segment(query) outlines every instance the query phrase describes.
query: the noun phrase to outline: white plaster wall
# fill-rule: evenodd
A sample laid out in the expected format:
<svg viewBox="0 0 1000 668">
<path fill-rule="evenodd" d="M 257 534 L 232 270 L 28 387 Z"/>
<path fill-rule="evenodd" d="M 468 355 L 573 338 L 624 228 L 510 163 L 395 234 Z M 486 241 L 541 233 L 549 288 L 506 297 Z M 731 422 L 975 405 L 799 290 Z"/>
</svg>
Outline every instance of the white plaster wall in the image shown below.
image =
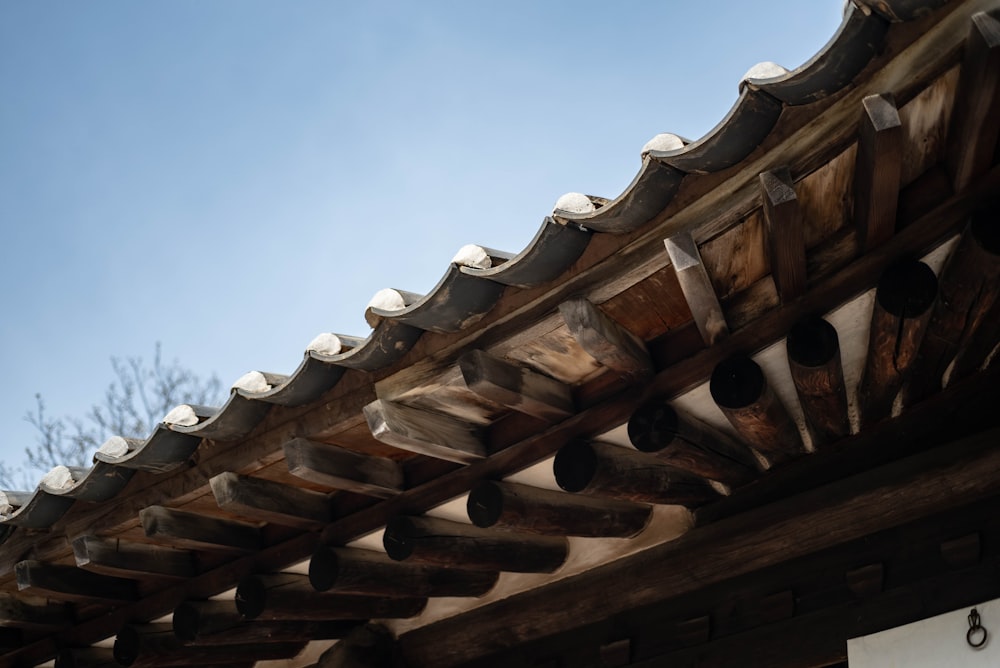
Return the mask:
<svg viewBox="0 0 1000 668">
<path fill-rule="evenodd" d="M 850 668 L 995 668 L 1000 665 L 1000 598 L 879 633 L 848 640 L 848 663 Z M 978 650 L 967 645 L 966 636 L 969 629 L 968 614 L 974 606 L 979 613 L 982 625 L 989 633 L 986 644 Z"/>
</svg>

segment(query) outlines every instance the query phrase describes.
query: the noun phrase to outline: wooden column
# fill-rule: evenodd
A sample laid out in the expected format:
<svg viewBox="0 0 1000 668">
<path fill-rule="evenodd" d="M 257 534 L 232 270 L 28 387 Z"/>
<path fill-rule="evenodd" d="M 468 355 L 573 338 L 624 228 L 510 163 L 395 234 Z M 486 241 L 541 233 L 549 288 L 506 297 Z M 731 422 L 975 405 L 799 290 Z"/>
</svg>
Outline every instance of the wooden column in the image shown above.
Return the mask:
<svg viewBox="0 0 1000 668">
<path fill-rule="evenodd" d="M 470 525 L 432 517 L 396 516 L 387 523 L 382 543 L 390 558 L 398 561 L 411 560 L 415 562 L 477 570 L 537 573 L 551 573 L 558 569 L 566 559 L 568 547 L 565 538 L 557 538 L 524 533 L 519 534 L 483 529 Z"/>
<path fill-rule="evenodd" d="M 888 241 L 894 235 L 902 164 L 903 133 L 899 115 L 892 94 L 866 96 L 862 101 L 863 111 L 860 126 L 854 185 L 854 217 L 860 249 L 866 252 Z"/>
<path fill-rule="evenodd" d="M 911 378 L 904 391 L 905 403 L 912 404 L 942 389 L 945 371 L 961 349 L 973 339 L 977 329 L 1000 294 L 1000 216 L 993 212 L 987 213 L 980 212 L 973 216 L 942 272 L 939 284 L 939 298 L 935 303 L 927 329 L 915 359 Z"/>
<path fill-rule="evenodd" d="M 394 447 L 436 458 L 467 464 L 483 459 L 487 453 L 481 430 L 475 426 L 449 416 L 430 412 L 383 400 L 377 400 L 364 407 L 363 411 L 372 435 L 378 440 Z"/>
<path fill-rule="evenodd" d="M 955 191 L 961 192 L 992 165 L 1000 131 L 996 119 L 1000 113 L 1000 22 L 988 13 L 980 12 L 971 17 L 969 34 L 965 44 L 959 83 L 946 146 L 945 162 L 953 179 Z"/>
<path fill-rule="evenodd" d="M 309 530 L 321 528 L 333 519 L 332 507 L 328 495 L 269 480 L 225 472 L 210 479 L 210 485 L 217 504 L 223 509 L 249 519 Z"/>
<path fill-rule="evenodd" d="M 373 618 L 407 618 L 419 614 L 426 604 L 426 598 L 379 597 L 317 592 L 310 583 L 307 575 L 292 573 L 250 576 L 241 580 L 237 588 L 235 599 L 237 609 L 245 618 L 266 621 L 297 621 L 358 620 Z"/>
<path fill-rule="evenodd" d="M 859 405 L 863 427 L 890 416 L 895 398 L 908 375 L 925 331 L 938 290 L 937 278 L 925 263 L 912 259 L 902 259 L 887 268 L 877 286 L 870 330 L 868 355 L 859 389 Z"/>
<path fill-rule="evenodd" d="M 633 446 L 640 451 L 652 454 L 665 463 L 699 476 L 731 485 L 741 485 L 756 477 L 758 469 L 757 459 L 749 449 L 729 436 L 690 416 L 681 415 L 670 405 L 659 400 L 643 404 L 628 421 L 628 435 Z"/>
<path fill-rule="evenodd" d="M 644 342 L 620 324 L 612 319 L 587 299 L 580 297 L 567 300 L 560 305 L 559 310 L 569 331 L 580 346 L 600 364 L 628 378 L 640 379 L 650 377 L 654 371 L 653 364 Z"/>
<path fill-rule="evenodd" d="M 392 597 L 479 597 L 494 587 L 498 576 L 497 572 L 452 568 L 399 562 L 390 558 L 385 554 L 368 550 L 339 547 L 319 547 L 312 557 L 309 566 L 309 581 L 317 591 Z"/>
<path fill-rule="evenodd" d="M 774 463 L 781 462 L 804 453 L 801 436 L 795 423 L 768 383 L 762 369 L 750 357 L 737 355 L 724 360 L 715 367 L 710 380 L 710 391 L 714 401 L 737 430 L 753 447 Z"/>
<path fill-rule="evenodd" d="M 251 524 L 203 516 L 204 515 L 158 506 L 151 506 L 140 510 L 139 514 L 146 536 L 160 542 L 184 548 L 232 552 L 253 552 L 263 546 L 259 528 Z"/>
<path fill-rule="evenodd" d="M 710 346 L 729 333 L 724 314 L 693 237 L 688 233 L 681 233 L 665 240 L 665 245 L 677 278 L 696 325 L 706 346 Z"/>
<path fill-rule="evenodd" d="M 553 464 L 555 478 L 560 487 L 568 492 L 646 503 L 686 505 L 692 508 L 718 497 L 718 492 L 705 480 L 665 464 L 651 455 L 606 443 L 578 441 L 569 444 L 558 451 Z"/>
<path fill-rule="evenodd" d="M 799 321 L 789 332 L 786 342 L 788 364 L 804 415 L 815 445 L 827 444 L 850 434 L 850 424 L 848 416 L 848 405 L 837 331 L 829 322 L 817 316 L 809 316 Z"/>
<path fill-rule="evenodd" d="M 507 482 L 484 481 L 472 489 L 468 497 L 467 510 L 470 519 L 477 527 L 561 536 L 608 537 L 630 537 L 641 531 L 649 520 L 651 508 L 647 505 L 609 499 L 600 499 L 538 488 Z"/>
<path fill-rule="evenodd" d="M 804 238 L 802 214 L 788 167 L 782 167 L 776 170 L 760 173 L 759 178 L 764 217 L 767 229 L 771 271 L 777 291 L 782 303 L 786 303 L 804 294 L 806 287 L 806 248 Z"/>
<path fill-rule="evenodd" d="M 289 472 L 294 476 L 334 488 L 377 498 L 389 498 L 404 490 L 404 474 L 400 464 L 388 458 L 362 454 L 340 447 L 315 442 L 302 438 L 296 438 L 283 445 L 283 449 Z"/>
<path fill-rule="evenodd" d="M 459 366 L 464 380 L 469 389 L 484 398 L 519 412 L 553 423 L 566 419 L 575 412 L 571 389 L 563 383 L 526 368 L 519 367 L 492 356 L 480 350 L 473 350 L 459 358 Z"/>
</svg>

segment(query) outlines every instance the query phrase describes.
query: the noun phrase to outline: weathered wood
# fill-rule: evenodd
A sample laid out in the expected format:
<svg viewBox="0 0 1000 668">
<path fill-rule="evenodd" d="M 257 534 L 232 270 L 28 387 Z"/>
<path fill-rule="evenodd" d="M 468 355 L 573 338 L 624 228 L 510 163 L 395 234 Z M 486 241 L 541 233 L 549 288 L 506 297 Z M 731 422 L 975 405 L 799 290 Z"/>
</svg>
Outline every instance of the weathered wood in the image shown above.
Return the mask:
<svg viewBox="0 0 1000 668">
<path fill-rule="evenodd" d="M 741 485 L 755 478 L 758 470 L 757 460 L 749 448 L 723 433 L 695 418 L 678 413 L 674 407 L 662 401 L 651 401 L 642 406 L 630 417 L 627 428 L 630 441 L 637 450 L 652 454 L 666 463 L 699 476 L 731 485 Z"/>
<path fill-rule="evenodd" d="M 966 378 L 980 370 L 988 360 L 1000 341 L 1000 299 L 997 299 L 989 310 L 985 312 L 974 333 L 968 342 L 957 354 L 949 376 L 949 385 Z M 998 361 L 995 354 L 992 358 L 994 364 Z"/>
<path fill-rule="evenodd" d="M 977 177 L 987 170 L 994 160 L 994 153 L 1000 131 L 996 119 L 1000 113 L 1000 22 L 988 13 L 980 12 L 971 17 L 969 33 L 965 43 L 963 61 L 949 131 L 945 157 L 945 163 L 952 177 L 956 192 L 962 191 Z"/>
<path fill-rule="evenodd" d="M 67 604 L 54 601 L 48 601 L 18 596 L 12 593 L 4 592 L 0 594 L 0 627 L 46 630 L 64 627 L 72 624 L 75 619 L 73 608 Z"/>
<path fill-rule="evenodd" d="M 806 264 L 806 248 L 804 236 L 802 213 L 790 172 L 786 166 L 770 171 L 759 174 L 764 217 L 766 223 L 771 272 L 781 302 L 786 303 L 800 296 L 805 292 L 807 279 Z"/>
<path fill-rule="evenodd" d="M 713 371 L 710 382 L 710 390 L 713 400 L 730 422 L 747 441 L 773 463 L 778 463 L 804 453 L 801 436 L 795 423 L 770 386 L 760 366 L 749 357 L 741 355 L 734 355 L 718 364 Z"/>
<path fill-rule="evenodd" d="M 599 442 L 576 441 L 561 448 L 554 459 L 553 470 L 557 484 L 568 492 L 646 503 L 698 506 L 717 497 L 718 493 L 705 480 L 670 466 L 651 455 L 626 448 Z"/>
<path fill-rule="evenodd" d="M 858 392 L 859 408 L 863 427 L 890 416 L 896 396 L 908 376 L 932 312 L 931 308 L 937 296 L 938 283 L 933 271 L 925 263 L 905 257 L 887 268 L 880 279 L 877 287 L 871 322 L 867 358 Z"/>
<path fill-rule="evenodd" d="M 860 126 L 854 185 L 854 219 L 860 248 L 865 252 L 883 244 L 894 235 L 902 169 L 903 130 L 894 98 L 890 93 L 865 97 L 862 101 L 863 110 Z"/>
<path fill-rule="evenodd" d="M 263 546 L 262 536 L 258 527 L 248 523 L 203 516 L 195 513 L 158 506 L 151 506 L 140 511 L 139 516 L 146 536 L 158 542 L 183 548 L 216 551 L 243 552 L 252 552 Z"/>
<path fill-rule="evenodd" d="M 72 544 L 75 559 L 77 566 L 91 572 L 124 577 L 151 577 L 187 578 L 194 576 L 197 571 L 195 556 L 189 551 L 122 541 L 118 539 L 82 536 L 75 539 Z"/>
<path fill-rule="evenodd" d="M 338 489 L 381 498 L 389 498 L 399 493 L 404 488 L 404 474 L 399 463 L 391 459 L 358 453 L 342 448 L 315 442 L 302 438 L 296 438 L 283 445 L 283 449 L 289 472 L 297 477 Z"/>
<path fill-rule="evenodd" d="M 214 477 L 210 481 L 212 491 L 219 508 L 250 519 L 305 529 L 318 529 L 333 519 L 332 505 L 328 495 L 268 480 L 227 472 Z"/>
<path fill-rule="evenodd" d="M 382 544 L 391 559 L 475 570 L 522 572 L 527 573 L 551 573 L 558 569 L 566 559 L 568 548 L 566 539 L 532 534 L 494 531 L 434 517 L 414 517 L 399 515 L 387 522 Z"/>
<path fill-rule="evenodd" d="M 648 523 L 652 509 L 646 505 L 611 499 L 600 499 L 537 488 L 509 482 L 484 481 L 471 490 L 467 502 L 467 512 L 471 521 L 478 527 L 553 535 L 596 537 L 630 537 L 640 532 Z"/>
<path fill-rule="evenodd" d="M 459 366 L 464 380 L 469 389 L 484 398 L 519 412 L 550 422 L 558 422 L 573 414 L 574 406 L 571 389 L 563 383 L 526 368 L 516 366 L 479 350 L 473 350 L 459 358 Z"/>
<path fill-rule="evenodd" d="M 235 599 L 237 609 L 245 618 L 266 621 L 314 621 L 359 620 L 374 618 L 405 618 L 417 615 L 426 606 L 426 597 L 380 597 L 322 592 L 316 591 L 310 583 L 308 575 L 293 573 L 279 573 L 270 575 L 255 575 L 242 579 L 237 587 Z"/>
<path fill-rule="evenodd" d="M 127 625 L 120 630 L 115 639 L 113 655 L 119 665 L 139 668 L 165 666 L 195 666 L 209 664 L 224 664 L 286 659 L 296 656 L 305 647 L 306 641 L 279 643 L 263 643 L 220 645 L 184 645 L 175 635 L 170 623 L 154 623 L 141 625 Z"/>
<path fill-rule="evenodd" d="M 696 325 L 706 346 L 711 346 L 730 333 L 724 314 L 693 237 L 688 233 L 681 233 L 664 240 L 666 249 L 686 301 L 690 309 Z"/>
<path fill-rule="evenodd" d="M 120 664 L 115 661 L 112 647 L 86 647 L 84 648 L 69 648 L 61 651 L 55 660 L 55 668 L 119 668 Z"/>
<path fill-rule="evenodd" d="M 138 597 L 138 589 L 134 581 L 116 577 L 92 573 L 69 566 L 27 560 L 16 563 L 15 572 L 18 590 L 33 595 L 43 596 L 58 600 L 85 603 L 93 603 L 98 602 L 116 604 L 126 601 L 135 601 Z"/>
<path fill-rule="evenodd" d="M 376 439 L 391 446 L 444 460 L 467 464 L 477 461 L 485 457 L 487 453 L 483 437 L 479 428 L 446 415 L 431 413 L 393 402 L 377 400 L 364 407 L 364 414 L 371 432 Z"/>
<path fill-rule="evenodd" d="M 457 666 L 505 647 L 579 627 L 671 597 L 691 594 L 708 586 L 858 540 L 874 532 L 896 527 L 931 513 L 955 509 L 975 501 L 995 497 L 1000 491 L 1000 451 L 994 447 L 1000 433 L 997 429 L 934 449 L 709 525 L 671 541 L 533 591 L 529 591 L 404 634 L 400 640 L 406 656 L 416 663 L 433 656 L 435 666 Z M 503 640 L 484 637 L 481 628 L 504 628 Z M 989 576 L 996 582 L 994 569 Z"/>
<path fill-rule="evenodd" d="M 316 591 L 394 597 L 435 597 L 448 596 L 479 597 L 494 587 L 498 576 L 497 572 L 453 568 L 398 562 L 381 553 L 368 550 L 333 547 L 320 547 L 312 556 L 309 566 L 309 580 Z"/>
<path fill-rule="evenodd" d="M 907 406 L 941 390 L 945 372 L 960 350 L 974 338 L 978 328 L 1000 294 L 1000 217 L 994 212 L 980 212 L 974 215 L 942 271 L 939 281 L 939 297 L 935 304 L 925 333 L 914 361 L 910 380 L 903 392 Z"/>
<path fill-rule="evenodd" d="M 294 642 L 342 638 L 359 624 L 355 621 L 325 621 L 321 622 L 291 621 L 272 621 L 268 622 L 246 621 L 236 608 L 235 601 L 210 600 L 206 601 L 188 601 L 175 608 L 171 622 L 174 634 L 183 644 L 208 645 L 225 645 L 255 643 Z"/>
<path fill-rule="evenodd" d="M 940 546 L 941 555 L 949 567 L 956 569 L 969 567 L 979 563 L 983 553 L 980 534 L 978 531 L 954 539 L 942 542 Z"/>
<path fill-rule="evenodd" d="M 580 346 L 600 364 L 630 379 L 640 379 L 649 377 L 654 371 L 653 364 L 644 342 L 620 324 L 612 319 L 586 298 L 578 297 L 563 301 L 559 306 L 559 311 L 569 331 Z"/>
<path fill-rule="evenodd" d="M 818 316 L 809 316 L 799 321 L 790 331 L 786 340 L 787 360 L 792 377 L 814 445 L 827 444 L 848 435 L 850 431 L 847 396 L 837 331 L 830 323 Z"/>
<path fill-rule="evenodd" d="M 884 568 L 882 563 L 876 563 L 867 565 L 847 571 L 845 575 L 847 586 L 853 595 L 859 598 L 865 598 L 876 595 L 882 591 L 884 583 Z"/>
</svg>

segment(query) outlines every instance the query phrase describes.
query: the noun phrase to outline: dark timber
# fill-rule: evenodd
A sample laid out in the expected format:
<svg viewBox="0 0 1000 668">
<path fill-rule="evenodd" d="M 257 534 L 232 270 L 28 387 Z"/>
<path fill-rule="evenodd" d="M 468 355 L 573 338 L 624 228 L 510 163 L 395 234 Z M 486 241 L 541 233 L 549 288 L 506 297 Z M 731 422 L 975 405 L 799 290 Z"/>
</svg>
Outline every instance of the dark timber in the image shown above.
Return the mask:
<svg viewBox="0 0 1000 668">
<path fill-rule="evenodd" d="M 829 322 L 817 316 L 810 316 L 798 322 L 790 331 L 786 340 L 787 359 L 791 374 L 814 444 L 818 446 L 832 442 L 850 434 L 847 397 L 837 331 Z"/>
</svg>

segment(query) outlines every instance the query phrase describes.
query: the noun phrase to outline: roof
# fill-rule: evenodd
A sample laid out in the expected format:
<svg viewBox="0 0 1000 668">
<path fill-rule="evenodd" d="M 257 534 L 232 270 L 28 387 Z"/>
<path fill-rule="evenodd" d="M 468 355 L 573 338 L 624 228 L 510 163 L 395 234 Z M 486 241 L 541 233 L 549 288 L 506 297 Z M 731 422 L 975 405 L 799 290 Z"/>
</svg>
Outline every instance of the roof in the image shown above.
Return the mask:
<svg viewBox="0 0 1000 668">
<path fill-rule="evenodd" d="M 108 639 L 119 638 L 115 658 L 130 665 L 212 665 L 223 656 L 274 660 L 298 656 L 309 641 L 342 638 L 357 621 L 385 618 L 416 665 L 459 665 L 543 633 L 513 622 L 492 641 L 460 630 L 461 621 L 509 613 L 517 594 L 568 586 L 607 563 L 636 559 L 712 522 L 792 492 L 802 468 L 890 433 L 940 395 L 953 404 L 996 372 L 984 368 L 998 339 L 996 205 L 997 18 L 995 1 L 858 0 L 846 6 L 842 27 L 811 61 L 791 72 L 755 67 L 740 84 L 740 100 L 713 130 L 696 142 L 661 134 L 644 147 L 640 171 L 619 197 L 565 196 L 520 254 L 467 246 L 428 295 L 386 291 L 366 310 L 369 337 L 322 335 L 291 374 L 257 373 L 240 378 L 223 407 L 179 406 L 144 441 L 111 440 L 95 454 L 93 468 L 45 479 L 31 493 L 5 492 L 13 509 L 0 520 L 1 666 L 112 661 Z M 430 649 L 446 630 L 455 639 L 443 655 Z M 311 645 L 294 666 L 311 662 L 329 642 Z M 671 593 L 659 590 L 622 604 L 643 605 Z M 328 592 L 317 591 L 322 572 L 330 578 Z M 351 572 L 354 584 L 339 583 L 337 572 Z"/>
</svg>

